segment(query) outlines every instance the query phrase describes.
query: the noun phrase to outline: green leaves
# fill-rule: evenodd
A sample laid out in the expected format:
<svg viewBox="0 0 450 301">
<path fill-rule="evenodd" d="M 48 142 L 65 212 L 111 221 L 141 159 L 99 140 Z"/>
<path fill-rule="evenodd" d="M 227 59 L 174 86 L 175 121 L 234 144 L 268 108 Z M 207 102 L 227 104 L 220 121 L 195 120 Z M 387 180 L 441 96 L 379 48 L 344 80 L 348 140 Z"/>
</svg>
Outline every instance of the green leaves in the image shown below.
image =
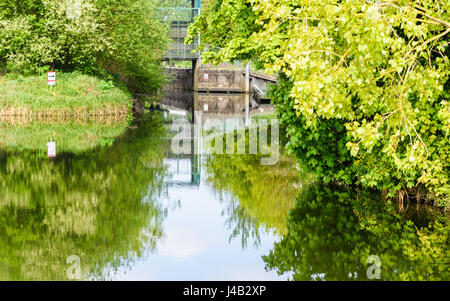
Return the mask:
<svg viewBox="0 0 450 301">
<path fill-rule="evenodd" d="M 449 205 L 450 186 L 448 173 L 449 129 L 449 35 L 450 3 L 446 1 L 414 1 L 410 0 L 381 3 L 361 0 L 343 2 L 335 0 L 313 1 L 262 0 L 212 0 L 197 21 L 190 29 L 191 34 L 201 34 L 202 42 L 221 49 L 204 57 L 213 62 L 254 59 L 266 69 L 279 74 L 278 86 L 273 91 L 273 98 L 282 122 L 289 128 L 290 146 L 300 160 L 325 179 L 341 180 L 341 169 L 354 181 L 384 189 L 389 188 L 396 190 L 400 187 L 426 187 L 428 192 Z M 234 30 L 234 23 L 245 30 Z"/>
<path fill-rule="evenodd" d="M 68 71 L 78 70 L 88 74 L 106 77 L 106 73 L 117 74 L 134 92 L 140 88 L 140 92 L 155 93 L 160 87 L 164 79 L 159 67 L 159 60 L 168 45 L 168 35 L 165 27 L 154 14 L 156 1 L 150 0 L 141 0 L 137 1 L 125 0 L 116 1 L 102 0 L 97 1 L 89 0 L 73 2 L 69 1 L 39 1 L 35 0 L 21 1 L 10 1 L 0 0 L 0 62 L 6 61 L 8 71 L 34 75 L 41 72 L 43 67 Z"/>
</svg>

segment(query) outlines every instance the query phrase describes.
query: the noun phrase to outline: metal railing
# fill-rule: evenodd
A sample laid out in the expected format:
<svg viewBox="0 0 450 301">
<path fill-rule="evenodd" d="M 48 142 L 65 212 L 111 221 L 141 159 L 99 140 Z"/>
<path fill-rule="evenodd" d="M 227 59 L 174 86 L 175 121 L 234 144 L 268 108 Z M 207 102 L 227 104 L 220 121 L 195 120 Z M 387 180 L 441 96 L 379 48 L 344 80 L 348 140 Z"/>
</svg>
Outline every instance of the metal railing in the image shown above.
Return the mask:
<svg viewBox="0 0 450 301">
<path fill-rule="evenodd" d="M 172 44 L 172 47 L 167 51 L 165 55 L 165 59 L 172 60 L 189 60 L 196 59 L 200 57 L 200 55 L 198 51 L 194 51 L 196 50 L 198 45 L 195 43 L 188 45 L 187 45 L 182 42 L 180 43 L 176 43 Z"/>
<path fill-rule="evenodd" d="M 158 8 L 157 15 L 162 22 L 169 23 L 170 29 L 170 38 L 172 39 L 172 43 L 171 47 L 163 58 L 170 60 L 190 60 L 198 58 L 200 54 L 196 50 L 199 44 L 199 38 L 197 37 L 192 44 L 188 45 L 183 44 L 187 34 L 188 27 L 200 13 L 200 8 L 180 7 L 162 7 Z"/>
</svg>

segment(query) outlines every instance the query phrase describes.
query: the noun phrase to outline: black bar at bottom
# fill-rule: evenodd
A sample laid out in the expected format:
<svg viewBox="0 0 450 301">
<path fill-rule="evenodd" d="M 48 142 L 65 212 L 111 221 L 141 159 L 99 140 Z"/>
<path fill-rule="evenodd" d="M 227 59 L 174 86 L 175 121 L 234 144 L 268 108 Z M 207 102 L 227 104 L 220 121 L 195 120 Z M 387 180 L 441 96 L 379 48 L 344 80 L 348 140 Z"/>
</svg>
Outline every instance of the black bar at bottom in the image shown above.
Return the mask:
<svg viewBox="0 0 450 301">
<path fill-rule="evenodd" d="M 100 294 L 106 293 L 117 297 L 121 296 L 126 297 L 131 293 L 146 296 L 143 300 L 151 300 L 155 297 L 164 298 L 173 298 L 173 300 L 182 300 L 188 298 L 192 299 L 227 300 L 245 299 L 249 298 L 263 300 L 275 300 L 281 297 L 296 297 L 300 300 L 321 297 L 330 297 L 334 298 L 340 296 L 357 298 L 376 297 L 385 298 L 387 290 L 401 294 L 403 298 L 407 296 L 416 296 L 418 292 L 426 293 L 429 289 L 433 289 L 433 294 L 437 294 L 438 290 L 447 291 L 449 287 L 448 282 L 383 282 L 379 281 L 367 282 L 234 282 L 196 281 L 192 282 L 182 281 L 167 282 L 163 281 L 154 281 L 152 282 L 0 282 L 0 288 L 1 292 L 10 291 L 15 297 L 23 294 L 42 295 L 49 296 L 53 293 L 60 295 L 59 293 L 73 297 L 77 295 L 84 296 L 98 290 Z"/>
</svg>

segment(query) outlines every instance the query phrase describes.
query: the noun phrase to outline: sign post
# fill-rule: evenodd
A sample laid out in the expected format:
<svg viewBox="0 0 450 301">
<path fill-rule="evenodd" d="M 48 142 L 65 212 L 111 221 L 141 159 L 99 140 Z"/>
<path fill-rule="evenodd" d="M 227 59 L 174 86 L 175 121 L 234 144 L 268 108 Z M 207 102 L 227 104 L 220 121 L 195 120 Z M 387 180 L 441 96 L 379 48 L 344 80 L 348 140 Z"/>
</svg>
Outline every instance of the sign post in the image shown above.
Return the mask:
<svg viewBox="0 0 450 301">
<path fill-rule="evenodd" d="M 54 71 L 51 71 L 47 72 L 47 84 L 50 85 L 51 89 L 56 83 L 56 72 Z"/>
<path fill-rule="evenodd" d="M 47 143 L 47 155 L 49 158 L 53 158 L 56 157 L 56 143 L 51 140 L 51 141 Z"/>
</svg>

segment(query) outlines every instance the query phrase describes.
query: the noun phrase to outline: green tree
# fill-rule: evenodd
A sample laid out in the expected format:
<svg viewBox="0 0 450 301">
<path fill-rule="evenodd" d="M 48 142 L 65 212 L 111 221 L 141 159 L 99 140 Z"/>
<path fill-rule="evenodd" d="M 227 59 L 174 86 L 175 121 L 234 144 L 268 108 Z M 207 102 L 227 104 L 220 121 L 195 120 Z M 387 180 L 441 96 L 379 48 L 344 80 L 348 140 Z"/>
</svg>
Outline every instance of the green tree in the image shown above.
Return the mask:
<svg viewBox="0 0 450 301">
<path fill-rule="evenodd" d="M 99 23 L 103 24 L 104 33 L 110 42 L 110 46 L 106 52 L 101 55 L 102 66 L 108 70 L 119 75 L 132 91 L 141 93 L 150 92 L 155 93 L 160 88 L 164 81 L 163 71 L 159 66 L 159 62 L 169 45 L 168 30 L 167 26 L 160 21 L 156 12 L 157 8 L 157 3 L 153 0 L 124 0 L 118 1 L 102 0 L 93 2 L 99 13 Z"/>
<path fill-rule="evenodd" d="M 168 45 L 167 29 L 155 15 L 156 1 L 148 0 L 133 1 L 129 0 L 112 1 L 108 0 L 73 0 L 62 1 L 34 0 L 20 1 L 0 0 L 0 65 L 3 65 L 3 72 L 18 72 L 24 74 L 36 74 L 54 68 L 65 71 L 78 70 L 88 74 L 99 75 L 105 77 L 110 73 L 127 84 L 129 88 L 136 92 L 156 92 L 164 79 L 159 68 L 159 61 Z"/>
<path fill-rule="evenodd" d="M 449 65 L 450 2 L 443 0 L 372 0 L 341 1 L 337 0 L 312 1 L 270 0 L 210 0 L 200 16 L 189 30 L 188 42 L 192 41 L 195 35 L 201 34 L 203 48 L 210 45 L 216 50 L 205 53 L 204 59 L 214 62 L 254 59 L 260 67 L 279 74 L 279 84 L 271 90 L 282 123 L 286 126 L 289 138 L 288 148 L 307 166 L 326 182 L 332 181 L 355 183 L 386 190 L 390 196 L 397 195 L 399 200 L 407 199 L 411 193 L 419 199 L 425 195 L 446 207 L 450 206 L 449 161 L 450 146 Z"/>
</svg>

